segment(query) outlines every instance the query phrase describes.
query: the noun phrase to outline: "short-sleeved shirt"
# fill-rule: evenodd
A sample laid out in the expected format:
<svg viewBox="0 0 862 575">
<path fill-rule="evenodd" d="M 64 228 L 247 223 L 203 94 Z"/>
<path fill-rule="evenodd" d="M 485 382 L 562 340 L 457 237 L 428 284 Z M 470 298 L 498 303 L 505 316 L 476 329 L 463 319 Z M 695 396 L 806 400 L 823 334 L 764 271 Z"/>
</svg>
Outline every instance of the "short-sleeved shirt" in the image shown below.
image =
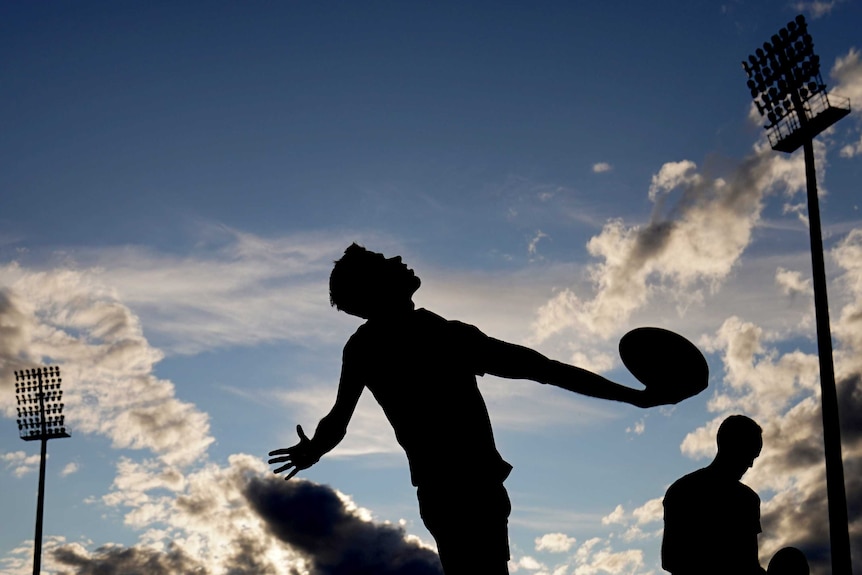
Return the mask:
<svg viewBox="0 0 862 575">
<path fill-rule="evenodd" d="M 497 451 L 486 405 L 478 389 L 476 375 L 484 375 L 488 357 L 488 337 L 475 327 L 458 321 L 449 321 L 423 308 L 397 318 L 369 320 L 351 337 L 344 349 L 344 369 L 349 371 L 351 380 L 359 380 L 371 391 L 393 427 L 398 441 L 407 453 L 413 485 L 439 485 L 456 478 L 486 482 L 502 482 L 512 469 Z"/>
<path fill-rule="evenodd" d="M 674 575 L 708 575 L 713 573 L 743 575 L 762 572 L 758 562 L 756 537 L 761 532 L 760 515 L 760 497 L 751 489 L 737 480 L 721 475 L 714 467 L 706 467 L 682 477 L 667 490 L 664 500 L 664 533 L 662 545 L 662 567 Z"/>
</svg>

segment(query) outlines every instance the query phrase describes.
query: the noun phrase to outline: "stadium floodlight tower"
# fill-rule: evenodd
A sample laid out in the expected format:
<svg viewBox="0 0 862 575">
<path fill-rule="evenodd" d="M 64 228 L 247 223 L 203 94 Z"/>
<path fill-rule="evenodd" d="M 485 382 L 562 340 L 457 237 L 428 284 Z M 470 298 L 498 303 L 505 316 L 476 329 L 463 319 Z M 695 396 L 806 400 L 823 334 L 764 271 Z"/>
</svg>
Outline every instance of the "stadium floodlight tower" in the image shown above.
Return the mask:
<svg viewBox="0 0 862 575">
<path fill-rule="evenodd" d="M 804 152 L 816 322 L 820 374 L 832 566 L 832 575 L 851 575 L 851 566 L 848 515 L 841 450 L 837 395 L 835 383 L 831 334 L 829 321 L 824 258 L 813 148 L 813 138 L 850 113 L 849 99 L 833 96 L 831 101 L 821 77 L 819 57 L 813 52 L 813 43 L 803 16 L 799 15 L 741 64 L 748 76 L 748 85 L 757 110 L 769 120 L 765 126 L 772 149 L 790 154 L 802 146 Z"/>
<path fill-rule="evenodd" d="M 16 382 L 16 393 L 19 435 L 25 441 L 41 441 L 41 452 L 34 548 L 34 558 L 33 575 L 39 575 L 41 563 L 42 531 L 44 500 L 47 441 L 51 439 L 71 437 L 66 431 L 64 420 L 60 371 L 59 367 L 51 367 L 20 370 L 15 372 Z"/>
</svg>

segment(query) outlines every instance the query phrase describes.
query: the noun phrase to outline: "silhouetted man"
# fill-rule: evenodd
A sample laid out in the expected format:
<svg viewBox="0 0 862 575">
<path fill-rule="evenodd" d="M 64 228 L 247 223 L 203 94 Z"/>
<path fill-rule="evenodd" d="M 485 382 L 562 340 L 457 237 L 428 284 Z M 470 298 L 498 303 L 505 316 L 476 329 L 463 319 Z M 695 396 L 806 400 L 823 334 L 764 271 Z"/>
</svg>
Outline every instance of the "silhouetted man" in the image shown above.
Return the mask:
<svg viewBox="0 0 862 575">
<path fill-rule="evenodd" d="M 761 532 L 760 517 L 760 500 L 757 493 L 739 481 L 759 455 L 763 445 L 761 427 L 750 418 L 735 414 L 722 421 L 717 434 L 718 453 L 710 465 L 678 479 L 667 491 L 664 500 L 664 532 L 661 551 L 662 567 L 674 575 L 762 575 L 766 573 L 759 564 L 757 535 Z"/>
<path fill-rule="evenodd" d="M 273 472 L 289 471 L 286 480 L 312 465 L 341 441 L 364 387 L 369 389 L 382 408 L 408 458 L 412 482 L 417 488 L 421 517 L 437 543 L 441 562 L 446 575 L 497 575 L 506 573 L 509 556 L 507 527 L 510 504 L 503 482 L 512 469 L 496 448 L 487 410 L 475 378 L 486 373 L 506 378 L 522 378 L 553 385 L 588 396 L 624 402 L 644 408 L 659 404 L 650 392 L 626 388 L 588 371 L 548 359 L 536 351 L 489 337 L 475 327 L 456 321 L 449 321 L 424 309 L 414 309 L 412 298 L 421 281 L 398 257 L 388 259 L 353 243 L 334 267 L 330 277 L 330 300 L 337 309 L 367 320 L 345 344 L 341 376 L 334 406 L 320 422 L 311 440 L 296 426 L 301 441 L 293 447 L 273 451 L 269 463 L 285 463 Z"/>
</svg>

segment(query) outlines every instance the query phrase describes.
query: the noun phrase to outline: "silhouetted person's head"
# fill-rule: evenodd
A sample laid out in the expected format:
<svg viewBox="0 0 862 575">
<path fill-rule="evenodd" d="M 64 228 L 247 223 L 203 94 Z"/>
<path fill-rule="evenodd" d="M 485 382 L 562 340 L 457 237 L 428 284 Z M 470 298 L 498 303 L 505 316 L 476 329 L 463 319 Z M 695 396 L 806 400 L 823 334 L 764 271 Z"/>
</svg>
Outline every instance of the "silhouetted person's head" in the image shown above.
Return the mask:
<svg viewBox="0 0 862 575">
<path fill-rule="evenodd" d="M 770 561 L 767 570 L 767 575 L 809 575 L 810 569 L 807 559 L 802 551 L 793 547 L 785 547 L 776 552 Z"/>
<path fill-rule="evenodd" d="M 763 446 L 762 429 L 754 420 L 742 415 L 733 415 L 724 420 L 720 426 L 717 435 L 718 453 L 713 464 L 720 467 L 726 472 L 739 480 L 752 465 L 755 459 L 759 456 Z"/>
<path fill-rule="evenodd" d="M 338 310 L 367 319 L 389 315 L 413 309 L 412 296 L 421 284 L 420 280 L 408 266 L 402 263 L 400 256 L 387 259 L 381 254 L 370 251 L 354 243 L 346 249 L 342 258 L 336 261 L 330 277 L 330 301 Z"/>
</svg>

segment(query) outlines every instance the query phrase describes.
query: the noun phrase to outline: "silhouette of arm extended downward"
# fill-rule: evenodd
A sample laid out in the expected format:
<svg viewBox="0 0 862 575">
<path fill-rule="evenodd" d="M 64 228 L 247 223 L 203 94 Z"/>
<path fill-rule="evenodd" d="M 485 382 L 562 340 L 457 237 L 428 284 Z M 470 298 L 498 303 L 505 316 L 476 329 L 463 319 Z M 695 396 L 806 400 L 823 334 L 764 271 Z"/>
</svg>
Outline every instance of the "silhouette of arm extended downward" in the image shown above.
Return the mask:
<svg viewBox="0 0 862 575">
<path fill-rule="evenodd" d="M 487 373 L 510 379 L 527 379 L 556 386 L 573 392 L 592 397 L 623 402 L 642 408 L 652 407 L 663 403 L 647 390 L 637 390 L 620 385 L 587 370 L 551 359 L 532 349 L 492 338 L 490 338 Z"/>
<path fill-rule="evenodd" d="M 346 436 L 346 429 L 362 392 L 363 386 L 347 373 L 343 368 L 335 404 L 328 414 L 321 419 L 312 438 L 306 436 L 301 425 L 297 425 L 297 432 L 300 438 L 299 443 L 291 447 L 274 450 L 268 454 L 273 457 L 267 462 L 270 464 L 285 463 L 272 471 L 276 474 L 290 470 L 285 479 L 289 479 L 296 475 L 299 471 L 311 467 L 326 453 L 333 449 Z"/>
</svg>

